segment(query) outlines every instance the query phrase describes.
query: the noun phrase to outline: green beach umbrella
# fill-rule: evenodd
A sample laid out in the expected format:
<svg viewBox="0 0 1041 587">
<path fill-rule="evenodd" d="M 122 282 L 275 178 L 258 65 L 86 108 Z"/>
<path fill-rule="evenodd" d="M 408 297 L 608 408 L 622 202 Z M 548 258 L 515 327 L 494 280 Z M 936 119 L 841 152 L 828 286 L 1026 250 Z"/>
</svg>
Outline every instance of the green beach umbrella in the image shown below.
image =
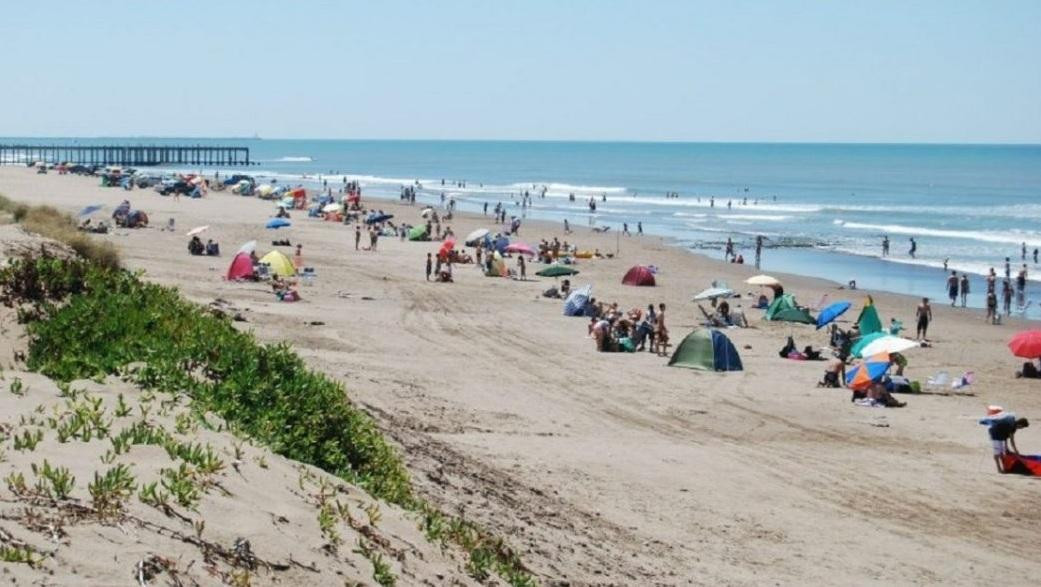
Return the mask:
<svg viewBox="0 0 1041 587">
<path fill-rule="evenodd" d="M 889 335 L 881 331 L 862 335 L 858 341 L 852 346 L 851 351 L 852 356 L 857 357 L 861 357 L 862 350 L 871 343 L 878 339 Z"/>
<path fill-rule="evenodd" d="M 543 277 L 556 277 L 576 275 L 580 272 L 579 271 L 565 265 L 557 264 L 552 264 L 537 272 L 536 275 Z"/>
</svg>

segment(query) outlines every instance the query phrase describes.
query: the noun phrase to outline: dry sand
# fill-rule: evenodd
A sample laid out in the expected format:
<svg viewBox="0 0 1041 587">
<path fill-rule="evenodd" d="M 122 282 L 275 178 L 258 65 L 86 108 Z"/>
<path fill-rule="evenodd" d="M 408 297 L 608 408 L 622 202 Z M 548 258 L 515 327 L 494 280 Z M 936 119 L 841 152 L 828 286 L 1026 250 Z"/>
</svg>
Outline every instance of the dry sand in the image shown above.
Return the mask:
<svg viewBox="0 0 1041 587">
<path fill-rule="evenodd" d="M 16 200 L 53 204 L 72 212 L 94 202 L 111 208 L 125 197 L 150 214 L 154 227 L 111 234 L 129 266 L 203 304 L 221 297 L 241 309 L 250 328 L 266 341 L 290 341 L 312 366 L 344 381 L 353 399 L 365 406 L 402 449 L 420 491 L 449 511 L 462 512 L 509 540 L 543 581 L 577 584 L 944 583 L 1035 583 L 1041 564 L 1034 558 L 1041 539 L 1040 485 L 1035 480 L 995 473 L 984 428 L 973 421 L 995 402 L 1028 417 L 1041 412 L 1041 385 L 1011 377 L 1018 364 L 1004 344 L 1023 323 L 986 326 L 981 312 L 934 306 L 931 349 L 910 351 L 908 375 L 921 380 L 939 370 L 977 372 L 973 395 L 911 395 L 907 409 L 856 408 L 844 390 L 817 389 L 823 363 L 782 361 L 776 353 L 791 332 L 799 345 L 825 345 L 826 335 L 808 326 L 762 322 L 758 311 L 747 310 L 753 328 L 727 331 L 743 355 L 744 373 L 713 374 L 666 367 L 666 359 L 648 354 L 595 353 L 583 319 L 562 317 L 560 301 L 539 298 L 553 280 L 518 281 L 485 277 L 473 267 L 456 267 L 454 285 L 424 282 L 424 257 L 439 245 L 381 238 L 378 253 L 354 251 L 352 230 L 295 213 L 292 228 L 277 232 L 261 228 L 274 209 L 271 203 L 216 192 L 201 200 L 161 198 L 154 192 L 97 187 L 95 178 L 38 176 L 23 168 L 0 168 L 0 191 Z M 628 307 L 666 302 L 673 343 L 695 326 L 697 312 L 689 297 L 717 278 L 739 285 L 755 269 L 716 262 L 669 246 L 656 236 L 621 238 L 619 258 L 582 262 L 574 284 L 592 283 L 595 297 Z M 258 239 L 262 254 L 276 237 L 303 244 L 305 261 L 319 273 L 315 286 L 301 288 L 302 303 L 278 303 L 264 285 L 223 281 L 230 254 L 247 240 Z M 557 224 L 526 222 L 521 240 L 558 236 L 586 248 L 615 249 L 615 235 L 592 235 L 585 226 L 566 238 Z M 859 303 L 867 292 L 845 293 L 826 281 L 776 274 L 803 303 L 814 304 L 823 294 Z M 219 259 L 187 255 L 185 230 L 205 223 L 226 254 Z M 884 322 L 893 315 L 912 327 L 915 299 L 873 292 Z M 625 269 L 639 262 L 660 266 L 659 288 L 636 288 L 619 284 Z M 404 221 L 419 222 L 418 209 L 370 201 Z M 1021 450 L 1041 453 L 1041 433 L 1029 429 L 1018 436 Z M 469 215 L 451 223 L 459 236 L 489 222 Z M 157 230 L 175 217 L 176 233 Z"/>
</svg>

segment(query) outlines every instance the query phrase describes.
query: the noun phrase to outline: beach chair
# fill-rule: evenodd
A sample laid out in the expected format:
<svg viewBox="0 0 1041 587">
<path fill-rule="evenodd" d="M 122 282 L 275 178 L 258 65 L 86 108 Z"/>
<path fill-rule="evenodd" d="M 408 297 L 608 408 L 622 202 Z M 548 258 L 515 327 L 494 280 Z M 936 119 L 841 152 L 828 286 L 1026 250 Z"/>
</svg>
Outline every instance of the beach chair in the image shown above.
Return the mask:
<svg viewBox="0 0 1041 587">
<path fill-rule="evenodd" d="M 946 388 L 950 382 L 950 376 L 948 372 L 944 371 L 940 371 L 928 378 L 926 382 L 927 389 L 935 391 L 940 390 L 946 390 Z"/>
<path fill-rule="evenodd" d="M 975 375 L 973 371 L 968 371 L 959 378 L 951 382 L 951 389 L 962 393 L 966 392 L 968 387 L 972 385 L 975 381 Z"/>
</svg>

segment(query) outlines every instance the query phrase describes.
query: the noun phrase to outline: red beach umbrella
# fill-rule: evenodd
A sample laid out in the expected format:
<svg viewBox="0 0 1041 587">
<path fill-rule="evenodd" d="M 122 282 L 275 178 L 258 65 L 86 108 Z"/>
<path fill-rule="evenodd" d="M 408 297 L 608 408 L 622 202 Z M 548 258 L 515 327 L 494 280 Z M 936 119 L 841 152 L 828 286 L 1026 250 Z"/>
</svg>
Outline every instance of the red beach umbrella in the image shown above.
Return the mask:
<svg viewBox="0 0 1041 587">
<path fill-rule="evenodd" d="M 1041 358 L 1041 330 L 1033 330 L 1017 333 L 1010 341 L 1008 345 L 1013 354 L 1018 357 L 1030 359 L 1034 359 Z"/>
</svg>

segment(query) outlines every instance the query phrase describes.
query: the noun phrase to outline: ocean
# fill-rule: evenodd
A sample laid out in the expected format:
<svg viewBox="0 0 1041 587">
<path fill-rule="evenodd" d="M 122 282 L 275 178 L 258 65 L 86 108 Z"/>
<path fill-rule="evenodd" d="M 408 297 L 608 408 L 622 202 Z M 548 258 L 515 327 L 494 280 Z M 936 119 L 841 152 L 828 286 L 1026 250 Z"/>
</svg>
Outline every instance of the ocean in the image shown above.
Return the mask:
<svg viewBox="0 0 1041 587">
<path fill-rule="evenodd" d="M 1030 281 L 1026 300 L 1041 300 L 1041 266 L 1033 263 L 1033 250 L 1041 247 L 1041 145 L 946 145 L 440 141 L 200 139 L 51 139 L 32 142 L 226 144 L 248 146 L 256 167 L 222 169 L 222 173 L 248 173 L 263 179 L 317 187 L 323 178 L 336 190 L 344 176 L 360 181 L 365 196 L 397 198 L 401 186 L 419 181 L 421 202 L 438 203 L 442 192 L 463 210 L 479 211 L 485 202 L 506 204 L 511 215 L 571 222 L 573 227 L 606 226 L 619 231 L 626 222 L 634 233 L 639 221 L 645 233 L 671 237 L 677 245 L 720 259 L 724 240 L 732 238 L 748 263 L 754 259 L 752 247 L 757 234 L 767 238 L 761 269 L 821 277 L 844 283 L 855 278 L 858 286 L 946 300 L 944 262 L 952 270 L 971 273 L 970 307 L 984 306 L 984 275 L 991 266 L 1003 278 L 1005 258 L 1010 258 L 1012 278 L 1026 262 Z M 887 234 L 891 242 L 891 255 L 881 258 L 881 240 Z M 526 211 L 518 205 L 525 190 L 534 202 Z M 1037 302 L 1025 310 L 1026 317 L 1041 318 Z M 918 243 L 914 259 L 908 254 L 911 237 Z M 588 199 L 596 199 L 596 213 L 590 213 Z"/>
</svg>

